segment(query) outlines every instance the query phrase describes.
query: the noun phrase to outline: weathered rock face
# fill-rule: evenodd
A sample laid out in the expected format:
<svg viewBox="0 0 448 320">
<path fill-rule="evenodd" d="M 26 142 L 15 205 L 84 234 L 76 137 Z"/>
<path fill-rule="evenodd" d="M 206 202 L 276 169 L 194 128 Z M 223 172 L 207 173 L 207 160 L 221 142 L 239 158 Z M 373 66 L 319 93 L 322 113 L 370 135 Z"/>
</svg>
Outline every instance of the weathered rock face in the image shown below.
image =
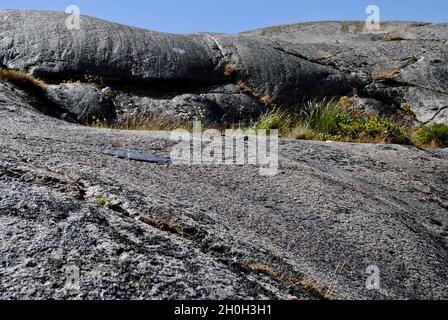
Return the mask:
<svg viewBox="0 0 448 320">
<path fill-rule="evenodd" d="M 56 118 L 86 122 L 107 117 L 120 121 L 130 117 L 162 113 L 174 118 L 185 117 L 223 124 L 246 120 L 266 111 L 270 104 L 285 105 L 357 92 L 356 108 L 385 115 L 397 114 L 401 104 L 408 103 L 420 123 L 439 122 L 448 119 L 447 68 L 448 25 L 389 23 L 379 32 L 367 32 L 360 24 L 324 23 L 293 25 L 232 35 L 211 34 L 171 35 L 128 27 L 83 16 L 80 30 L 68 30 L 65 24 L 66 14 L 51 12 L 0 10 L 0 66 L 32 72 L 50 83 L 46 96 L 38 96 L 0 80 L 0 293 L 0 298 L 163 299 L 307 299 L 330 298 L 367 299 L 448 299 L 448 247 L 447 150 L 427 151 L 411 147 L 289 141 L 280 141 L 280 174 L 264 178 L 254 166 L 181 166 L 159 161 L 145 162 L 141 159 L 167 159 L 175 143 L 163 132 L 130 132 L 91 128 L 68 123 Z M 379 271 L 379 286 L 368 287 L 376 282 L 370 273 Z M 76 83 L 87 74 L 94 76 L 89 83 Z"/>
<path fill-rule="evenodd" d="M 113 115 L 114 109 L 111 101 L 100 91 L 94 86 L 87 84 L 81 84 L 71 83 L 69 84 L 63 84 L 56 86 L 50 86 L 47 93 L 47 98 L 61 108 L 65 112 L 74 116 L 79 122 L 88 123 L 93 123 L 97 120 L 109 119 Z"/>
<path fill-rule="evenodd" d="M 385 23 L 380 31 L 367 31 L 361 23 L 314 23 L 277 27 L 232 35 L 212 34 L 176 35 L 160 33 L 120 25 L 89 17 L 81 17 L 81 30 L 69 30 L 66 26 L 67 15 L 57 12 L 0 10 L 0 66 L 24 70 L 55 82 L 81 77 L 88 72 L 100 77 L 115 91 L 115 114 L 127 117 L 128 110 L 140 110 L 143 117 L 150 112 L 162 112 L 175 117 L 181 112 L 193 116 L 198 109 L 204 110 L 206 121 L 216 122 L 240 119 L 239 109 L 247 109 L 251 115 L 263 112 L 268 104 L 287 105 L 299 104 L 306 100 L 352 94 L 353 87 L 364 101 L 372 101 L 371 108 L 389 109 L 394 114 L 403 103 L 408 103 L 420 123 L 447 121 L 448 109 L 447 72 L 448 24 Z M 83 105 L 69 108 L 82 113 L 75 116 L 83 118 Z M 213 93 L 216 87 L 222 88 L 219 94 Z M 137 109 L 132 106 L 134 101 L 138 103 Z"/>
<path fill-rule="evenodd" d="M 445 151 L 431 152 L 404 146 L 280 141 L 280 171 L 278 176 L 260 177 L 258 168 L 251 166 L 209 166 L 165 165 L 114 158 L 106 150 L 134 150 L 167 158 L 175 143 L 163 132 L 134 132 L 89 128 L 61 121 L 36 110 L 36 99 L 11 85 L 0 82 L 0 274 L 0 298 L 13 299 L 73 298 L 84 299 L 307 299 L 327 297 L 353 299 L 448 299 L 448 224 L 447 173 L 448 159 Z M 379 270 L 379 287 L 375 286 L 375 276 L 369 280 L 371 273 Z"/>
<path fill-rule="evenodd" d="M 415 114 L 418 121 L 423 123 L 447 121 L 448 94 L 447 85 L 448 70 L 446 66 L 448 45 L 448 24 L 430 24 L 405 22 L 383 23 L 380 31 L 372 31 L 366 30 L 363 23 L 335 23 L 310 23 L 271 28 L 244 33 L 253 36 L 257 35 L 271 40 L 290 53 L 302 56 L 311 61 L 331 67 L 354 76 L 363 82 L 358 88 L 360 94 L 380 101 L 389 107 L 393 105 L 398 106 L 403 103 L 408 103 Z"/>
</svg>

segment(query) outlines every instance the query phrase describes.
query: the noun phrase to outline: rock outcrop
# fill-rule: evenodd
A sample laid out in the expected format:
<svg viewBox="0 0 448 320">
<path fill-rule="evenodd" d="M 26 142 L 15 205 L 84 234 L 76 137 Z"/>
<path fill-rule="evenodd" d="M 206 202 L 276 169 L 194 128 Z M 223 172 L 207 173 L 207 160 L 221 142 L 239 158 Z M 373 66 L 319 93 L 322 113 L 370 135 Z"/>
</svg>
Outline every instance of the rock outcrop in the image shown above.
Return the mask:
<svg viewBox="0 0 448 320">
<path fill-rule="evenodd" d="M 408 102 L 420 123 L 446 120 L 446 26 L 410 23 L 390 24 L 380 33 L 367 33 L 358 24 L 320 23 L 280 27 L 235 35 L 199 34 L 182 36 L 156 33 L 82 16 L 81 30 L 66 30 L 64 13 L 0 10 L 0 65 L 4 67 L 28 71 L 50 82 L 46 97 L 27 92 L 5 81 L 0 82 L 0 299 L 439 299 L 448 299 L 448 158 L 446 150 L 430 151 L 408 146 L 332 143 L 281 140 L 279 147 L 279 173 L 274 176 L 260 176 L 258 167 L 247 165 L 200 166 L 171 164 L 168 159 L 175 144 L 166 132 L 144 132 L 91 128 L 61 120 L 87 121 L 104 117 L 123 119 L 132 114 L 164 113 L 171 115 L 203 116 L 214 122 L 236 121 L 265 111 L 270 103 L 293 104 L 299 101 L 348 94 L 357 87 L 360 108 L 370 108 L 386 115 Z M 86 72 L 105 83 L 82 81 Z M 393 77 L 377 74 L 394 69 Z"/>
<path fill-rule="evenodd" d="M 355 93 L 362 99 L 370 99 L 372 108 L 387 109 L 393 114 L 404 104 L 409 105 L 418 123 L 442 122 L 447 121 L 448 111 L 447 70 L 448 24 L 384 23 L 380 31 L 367 31 L 361 23 L 335 22 L 300 24 L 253 31 L 235 35 L 211 34 L 176 35 L 154 32 L 120 25 L 89 17 L 81 17 L 80 30 L 69 30 L 66 26 L 67 15 L 53 12 L 0 10 L 0 65 L 8 68 L 24 70 L 55 83 L 83 78 L 86 73 L 91 73 L 109 85 L 114 94 L 115 114 L 122 117 L 162 112 L 172 116 L 186 114 L 192 118 L 201 110 L 206 120 L 217 123 L 237 122 L 260 114 L 271 104 L 284 106 L 299 104 L 307 100 L 330 98 Z M 85 107 L 70 108 L 82 112 L 74 116 L 82 119 Z"/>
<path fill-rule="evenodd" d="M 0 298 L 160 299 L 169 298 L 200 299 L 291 299 L 295 298 L 410 299 L 447 298 L 448 232 L 447 165 L 446 152 L 431 152 L 405 146 L 282 141 L 280 145 L 280 173 L 273 177 L 262 177 L 255 166 L 206 166 L 170 165 L 117 158 L 107 150 L 134 150 L 167 158 L 174 144 L 164 132 L 130 132 L 82 127 L 50 117 L 35 109 L 36 99 L 7 83 L 0 83 L 0 236 Z M 371 267 L 380 269 L 380 289 L 368 290 L 366 285 Z M 69 280 L 74 278 L 80 280 L 74 287 Z"/>
</svg>

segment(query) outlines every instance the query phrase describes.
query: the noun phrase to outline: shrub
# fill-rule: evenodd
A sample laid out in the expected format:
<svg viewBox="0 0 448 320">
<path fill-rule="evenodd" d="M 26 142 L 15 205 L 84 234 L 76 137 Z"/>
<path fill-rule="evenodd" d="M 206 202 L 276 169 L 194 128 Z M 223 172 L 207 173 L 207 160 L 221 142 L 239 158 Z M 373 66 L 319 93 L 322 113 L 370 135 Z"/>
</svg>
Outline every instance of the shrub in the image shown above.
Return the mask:
<svg viewBox="0 0 448 320">
<path fill-rule="evenodd" d="M 444 148 L 448 147 L 448 123 L 443 124 L 437 124 L 427 125 L 422 127 L 415 132 L 414 137 L 414 142 L 419 145 L 428 147 L 437 148 Z"/>
<path fill-rule="evenodd" d="M 47 84 L 43 81 L 39 79 L 28 73 L 22 71 L 16 70 L 6 69 L 0 68 L 0 80 L 7 81 L 25 90 L 37 93 L 43 93 L 47 92 L 48 88 Z"/>
<path fill-rule="evenodd" d="M 397 143 L 407 144 L 409 141 L 406 130 L 405 128 L 392 121 L 391 119 L 374 115 L 369 115 L 366 119 L 361 117 L 343 119 L 339 124 L 339 130 L 338 134 L 343 137 L 348 137 L 354 140 L 378 142 Z"/>
<path fill-rule="evenodd" d="M 372 114 L 366 114 L 352 106 L 353 104 L 350 98 L 345 97 L 338 102 L 334 100 L 312 101 L 299 108 L 299 112 L 295 114 L 290 110 L 284 109 L 277 109 L 269 112 L 262 116 L 255 126 L 256 129 L 278 129 L 281 136 L 289 138 L 304 139 L 314 139 L 347 141 L 381 143 L 394 143 L 409 144 L 410 142 L 408 131 L 404 127 L 390 119 Z"/>
</svg>

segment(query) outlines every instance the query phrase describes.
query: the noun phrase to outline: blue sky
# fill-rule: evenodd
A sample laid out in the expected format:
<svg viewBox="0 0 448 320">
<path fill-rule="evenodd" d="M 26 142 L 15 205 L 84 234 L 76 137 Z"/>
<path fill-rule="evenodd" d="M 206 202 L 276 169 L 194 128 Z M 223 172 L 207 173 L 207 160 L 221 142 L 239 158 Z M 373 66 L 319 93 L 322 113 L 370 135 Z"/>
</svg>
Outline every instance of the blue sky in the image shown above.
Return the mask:
<svg viewBox="0 0 448 320">
<path fill-rule="evenodd" d="M 366 20 L 365 8 L 369 5 L 374 4 L 381 8 L 381 20 L 404 20 L 438 22 L 448 22 L 448 0 L 442 0 L 307 0 L 167 0 L 156 1 L 152 0 L 129 0 L 123 1 L 97 0 L 0 0 L 0 8 L 14 8 L 45 9 L 63 11 L 69 5 L 78 5 L 82 14 L 93 16 L 121 23 L 159 31 L 178 33 L 187 33 L 201 31 L 233 33 L 263 27 L 296 22 L 326 20 Z"/>
</svg>

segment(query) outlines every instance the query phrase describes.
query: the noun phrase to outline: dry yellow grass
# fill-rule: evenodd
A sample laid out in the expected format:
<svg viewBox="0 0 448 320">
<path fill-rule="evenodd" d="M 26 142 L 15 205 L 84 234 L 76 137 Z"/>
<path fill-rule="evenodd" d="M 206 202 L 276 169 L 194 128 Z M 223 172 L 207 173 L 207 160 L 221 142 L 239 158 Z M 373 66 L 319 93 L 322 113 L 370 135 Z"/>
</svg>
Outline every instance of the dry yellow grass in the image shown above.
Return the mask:
<svg viewBox="0 0 448 320">
<path fill-rule="evenodd" d="M 409 112 L 411 111 L 411 107 L 409 103 L 402 103 L 400 106 L 400 108 L 404 111 Z"/>
<path fill-rule="evenodd" d="M 249 270 L 255 272 L 265 275 L 286 285 L 302 290 L 320 299 L 327 300 L 334 300 L 335 298 L 332 292 L 320 284 L 316 281 L 304 275 L 297 275 L 296 273 L 289 271 L 283 271 L 283 272 L 275 270 L 275 268 L 267 264 L 263 263 L 246 260 L 242 260 L 239 264 L 244 268 Z"/>
<path fill-rule="evenodd" d="M 236 84 L 240 91 L 247 94 L 251 95 L 254 97 L 258 98 L 261 102 L 267 106 L 271 106 L 272 107 L 274 106 L 273 102 L 273 98 L 265 94 L 255 90 L 251 88 L 241 80 L 238 80 Z"/>
<path fill-rule="evenodd" d="M 331 291 L 326 288 L 313 279 L 304 275 L 297 276 L 289 272 L 286 272 L 279 276 L 279 280 L 284 283 L 290 286 L 296 287 L 304 291 L 309 293 L 315 297 L 324 300 L 334 300 L 335 298 Z"/>
<path fill-rule="evenodd" d="M 373 73 L 372 75 L 372 79 L 376 81 L 393 80 L 395 79 L 395 75 L 399 73 L 401 69 L 397 68 L 389 71 L 388 71 Z"/>
<path fill-rule="evenodd" d="M 252 271 L 266 275 L 272 278 L 276 278 L 277 274 L 273 269 L 273 268 L 266 264 L 262 263 L 245 260 L 244 260 L 240 262 L 241 266 L 242 266 Z"/>
<path fill-rule="evenodd" d="M 229 63 L 225 65 L 224 69 L 224 73 L 225 75 L 230 77 L 237 73 L 238 69 L 236 65 L 231 63 Z"/>
<path fill-rule="evenodd" d="M 298 127 L 294 128 L 292 128 L 287 130 L 283 130 L 280 132 L 281 136 L 289 139 L 304 140 L 314 140 L 316 139 L 318 135 L 312 130 L 308 128 Z"/>
<path fill-rule="evenodd" d="M 143 117 L 141 116 L 131 116 L 119 122 L 114 124 L 110 124 L 106 121 L 96 120 L 92 125 L 93 127 L 100 128 L 108 128 L 120 130 L 152 131 L 165 130 L 174 130 L 179 128 L 180 124 L 172 119 L 162 114 L 153 113 Z"/>
<path fill-rule="evenodd" d="M 7 81 L 25 90 L 30 91 L 41 93 L 45 93 L 48 89 L 47 84 L 43 80 L 39 79 L 28 73 L 22 71 L 9 69 L 0 69 L 0 80 Z"/>
<path fill-rule="evenodd" d="M 178 219 L 171 217 L 158 217 L 152 218 L 140 217 L 139 219 L 143 222 L 156 228 L 165 231 L 176 234 L 182 236 L 184 235 L 184 231 L 181 223 Z"/>
</svg>

